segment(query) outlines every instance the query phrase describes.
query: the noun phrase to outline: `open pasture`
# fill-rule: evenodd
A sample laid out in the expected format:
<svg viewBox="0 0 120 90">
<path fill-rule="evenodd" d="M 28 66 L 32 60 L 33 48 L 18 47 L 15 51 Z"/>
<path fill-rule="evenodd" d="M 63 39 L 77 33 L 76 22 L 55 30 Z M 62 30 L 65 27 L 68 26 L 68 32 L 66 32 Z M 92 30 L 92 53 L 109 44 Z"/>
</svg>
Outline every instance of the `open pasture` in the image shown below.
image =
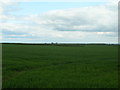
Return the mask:
<svg viewBox="0 0 120 90">
<path fill-rule="evenodd" d="M 3 50 L 2 55 L 3 53 L 3 58 L 2 62 L 3 66 L 2 71 L 3 69 L 3 88 L 117 88 L 118 86 L 118 66 L 117 68 L 118 62 L 118 46 L 114 45 L 30 45 L 10 44 L 3 44 Z"/>
</svg>

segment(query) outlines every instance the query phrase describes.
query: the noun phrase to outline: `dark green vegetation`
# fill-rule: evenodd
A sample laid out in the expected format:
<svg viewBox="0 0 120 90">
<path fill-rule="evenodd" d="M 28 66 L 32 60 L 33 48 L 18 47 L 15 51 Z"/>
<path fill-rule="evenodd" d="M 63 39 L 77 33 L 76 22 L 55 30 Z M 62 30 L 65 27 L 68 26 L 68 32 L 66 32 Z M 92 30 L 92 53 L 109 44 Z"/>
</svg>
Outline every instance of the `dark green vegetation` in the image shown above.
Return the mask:
<svg viewBox="0 0 120 90">
<path fill-rule="evenodd" d="M 3 88 L 117 88 L 118 82 L 118 70 L 117 66 L 118 62 L 118 47 L 114 45 L 62 45 L 57 45 L 59 46 L 53 45 L 21 45 L 7 44 L 3 44 Z"/>
</svg>

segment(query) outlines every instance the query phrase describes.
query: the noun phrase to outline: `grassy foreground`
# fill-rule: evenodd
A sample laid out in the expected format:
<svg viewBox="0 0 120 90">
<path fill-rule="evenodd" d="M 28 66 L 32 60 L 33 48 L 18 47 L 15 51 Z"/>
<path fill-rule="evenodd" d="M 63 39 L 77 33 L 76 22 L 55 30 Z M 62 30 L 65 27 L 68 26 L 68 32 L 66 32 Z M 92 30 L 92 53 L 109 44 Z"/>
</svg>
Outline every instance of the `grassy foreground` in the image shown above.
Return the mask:
<svg viewBox="0 0 120 90">
<path fill-rule="evenodd" d="M 118 48 L 117 46 L 99 45 L 75 45 L 77 46 L 63 45 L 59 46 L 53 45 L 21 45 L 7 44 L 3 44 L 3 64 L 3 88 L 117 88 L 118 86 L 118 67 L 117 69 L 118 61 Z"/>
</svg>

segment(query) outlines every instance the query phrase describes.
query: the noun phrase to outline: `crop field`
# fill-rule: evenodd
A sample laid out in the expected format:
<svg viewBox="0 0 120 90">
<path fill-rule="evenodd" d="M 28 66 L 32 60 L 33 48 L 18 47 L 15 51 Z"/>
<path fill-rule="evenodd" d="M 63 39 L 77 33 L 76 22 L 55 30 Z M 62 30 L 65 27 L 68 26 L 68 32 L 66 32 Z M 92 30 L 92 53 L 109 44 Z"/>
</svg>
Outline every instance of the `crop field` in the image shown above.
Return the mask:
<svg viewBox="0 0 120 90">
<path fill-rule="evenodd" d="M 30 45 L 10 44 L 3 44 L 3 52 L 2 50 L 3 57 L 2 64 L 3 68 L 2 69 L 3 77 L 2 82 L 3 88 L 117 88 L 118 86 L 118 46 L 116 45 Z"/>
</svg>

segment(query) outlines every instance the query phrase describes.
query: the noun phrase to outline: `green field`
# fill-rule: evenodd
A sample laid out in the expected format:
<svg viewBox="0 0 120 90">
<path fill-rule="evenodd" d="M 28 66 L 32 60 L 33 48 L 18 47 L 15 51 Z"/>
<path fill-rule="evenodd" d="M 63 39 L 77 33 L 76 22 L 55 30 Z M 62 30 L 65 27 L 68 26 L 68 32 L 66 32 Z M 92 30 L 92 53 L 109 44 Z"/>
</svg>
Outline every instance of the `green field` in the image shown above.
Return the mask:
<svg viewBox="0 0 120 90">
<path fill-rule="evenodd" d="M 23 45 L 7 44 L 3 44 L 3 62 L 2 60 L 3 68 L 3 88 L 117 88 L 118 86 L 118 67 L 117 69 L 118 61 L 118 46 L 112 45 L 58 45 L 60 46 L 54 45 Z"/>
</svg>

